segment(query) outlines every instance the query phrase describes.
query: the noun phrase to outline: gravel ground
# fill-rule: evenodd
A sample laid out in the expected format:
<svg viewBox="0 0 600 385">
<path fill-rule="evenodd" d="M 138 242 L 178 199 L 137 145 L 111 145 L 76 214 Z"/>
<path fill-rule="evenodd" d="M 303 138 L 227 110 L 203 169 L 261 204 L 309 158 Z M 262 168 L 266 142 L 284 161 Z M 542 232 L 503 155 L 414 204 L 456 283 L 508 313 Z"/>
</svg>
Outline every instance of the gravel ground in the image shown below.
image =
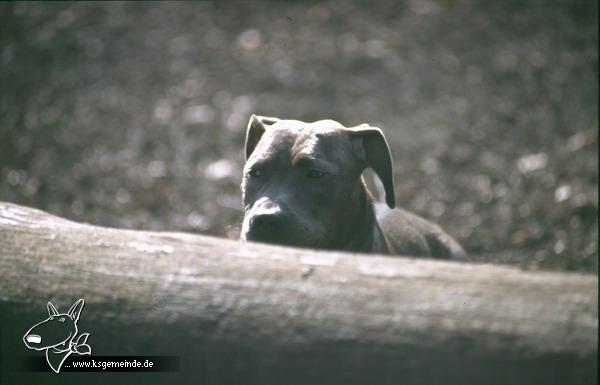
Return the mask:
<svg viewBox="0 0 600 385">
<path fill-rule="evenodd" d="M 399 204 L 441 224 L 461 241 L 475 261 L 514 264 L 525 268 L 597 272 L 598 244 L 598 13 L 596 1 L 437 1 L 322 2 L 66 3 L 0 3 L 0 199 L 31 206 L 76 220 L 123 228 L 188 231 L 236 238 L 241 215 L 239 187 L 245 124 L 251 113 L 306 120 L 333 118 L 349 126 L 365 122 L 380 126 L 386 132 L 395 158 L 396 191 Z"/>
</svg>

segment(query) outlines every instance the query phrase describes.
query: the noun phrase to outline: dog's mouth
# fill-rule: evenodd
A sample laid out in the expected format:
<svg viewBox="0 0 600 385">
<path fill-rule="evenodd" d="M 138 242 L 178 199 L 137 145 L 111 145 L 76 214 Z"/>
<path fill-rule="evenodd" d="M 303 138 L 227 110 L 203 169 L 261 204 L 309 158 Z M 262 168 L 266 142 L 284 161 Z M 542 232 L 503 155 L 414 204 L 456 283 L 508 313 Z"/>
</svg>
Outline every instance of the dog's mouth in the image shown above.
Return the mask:
<svg viewBox="0 0 600 385">
<path fill-rule="evenodd" d="M 289 245 L 289 242 L 286 242 L 281 232 L 275 231 L 266 231 L 262 230 L 250 229 L 244 234 L 243 238 L 247 241 L 267 243 L 274 244 L 285 245 Z"/>
<path fill-rule="evenodd" d="M 279 228 L 270 230 L 251 228 L 242 233 L 242 240 L 254 242 L 266 243 L 270 244 L 294 247 L 316 247 L 317 238 L 297 228 L 295 230 L 288 226 L 284 228 Z"/>
<path fill-rule="evenodd" d="M 308 223 L 295 215 L 293 211 L 287 210 L 281 210 L 271 211 L 262 209 L 257 212 L 252 212 L 252 210 L 245 215 L 240 236 L 242 240 L 287 246 L 298 247 L 313 247 L 315 243 L 322 235 L 312 231 Z"/>
</svg>

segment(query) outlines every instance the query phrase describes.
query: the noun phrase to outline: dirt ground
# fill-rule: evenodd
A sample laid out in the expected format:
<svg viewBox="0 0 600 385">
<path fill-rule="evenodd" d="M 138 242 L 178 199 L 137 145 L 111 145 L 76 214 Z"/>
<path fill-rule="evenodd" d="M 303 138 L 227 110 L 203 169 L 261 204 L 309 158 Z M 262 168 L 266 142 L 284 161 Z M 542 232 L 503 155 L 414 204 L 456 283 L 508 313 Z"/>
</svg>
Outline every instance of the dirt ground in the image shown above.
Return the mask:
<svg viewBox="0 0 600 385">
<path fill-rule="evenodd" d="M 350 126 L 365 122 L 380 126 L 388 136 L 395 160 L 396 193 L 400 205 L 439 223 L 463 243 L 475 261 L 514 264 L 525 268 L 597 272 L 598 244 L 598 13 L 596 1 L 387 1 L 369 2 L 319 2 L 61 3 L 0 3 L 0 199 L 35 207 L 79 221 L 125 228 L 195 232 L 236 238 L 241 216 L 240 182 L 245 124 L 252 113 L 312 121 L 330 117 Z"/>
</svg>

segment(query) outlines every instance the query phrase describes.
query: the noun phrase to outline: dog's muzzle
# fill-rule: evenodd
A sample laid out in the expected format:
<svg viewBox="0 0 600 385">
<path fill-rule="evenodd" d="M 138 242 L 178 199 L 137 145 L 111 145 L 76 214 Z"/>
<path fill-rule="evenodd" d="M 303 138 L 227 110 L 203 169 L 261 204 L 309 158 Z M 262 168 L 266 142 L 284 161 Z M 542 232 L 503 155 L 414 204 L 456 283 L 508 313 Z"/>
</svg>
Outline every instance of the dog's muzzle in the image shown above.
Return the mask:
<svg viewBox="0 0 600 385">
<path fill-rule="evenodd" d="M 279 204 L 267 198 L 262 198 L 255 202 L 253 207 L 247 215 L 244 235 L 246 240 L 262 242 L 277 243 L 282 243 L 287 221 L 285 213 Z"/>
</svg>

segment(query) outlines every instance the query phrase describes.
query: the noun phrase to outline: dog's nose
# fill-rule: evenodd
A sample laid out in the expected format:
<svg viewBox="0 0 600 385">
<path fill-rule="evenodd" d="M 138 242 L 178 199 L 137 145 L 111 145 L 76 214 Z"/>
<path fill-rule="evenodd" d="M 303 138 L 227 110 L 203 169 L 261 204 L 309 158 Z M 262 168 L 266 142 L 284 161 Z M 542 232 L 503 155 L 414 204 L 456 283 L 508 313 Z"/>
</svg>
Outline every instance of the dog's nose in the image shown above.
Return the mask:
<svg viewBox="0 0 600 385">
<path fill-rule="evenodd" d="M 283 224 L 283 217 L 280 212 L 268 212 L 264 213 L 261 213 L 254 216 L 252 218 L 250 226 L 254 231 L 269 231 L 269 232 L 278 230 Z"/>
<path fill-rule="evenodd" d="M 41 337 L 41 336 L 33 334 L 31 334 L 26 336 L 26 341 L 30 343 L 38 344 L 41 343 L 42 338 Z"/>
<path fill-rule="evenodd" d="M 267 198 L 260 199 L 262 200 L 257 201 L 248 219 L 248 226 L 246 236 L 246 238 L 250 240 L 272 242 L 276 242 L 283 232 L 283 228 L 285 224 L 285 217 L 284 212 L 280 206 L 275 202 Z"/>
</svg>

